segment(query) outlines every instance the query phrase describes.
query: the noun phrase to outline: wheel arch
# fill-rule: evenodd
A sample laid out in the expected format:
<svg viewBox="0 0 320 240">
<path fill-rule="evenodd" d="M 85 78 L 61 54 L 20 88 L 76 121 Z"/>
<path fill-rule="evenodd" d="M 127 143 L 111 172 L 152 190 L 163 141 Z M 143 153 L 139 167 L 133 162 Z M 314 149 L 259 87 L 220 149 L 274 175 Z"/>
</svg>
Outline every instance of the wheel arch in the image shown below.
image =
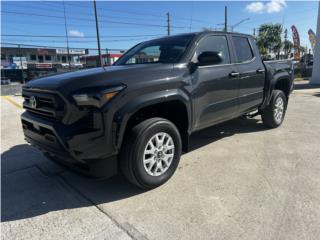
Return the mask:
<svg viewBox="0 0 320 240">
<path fill-rule="evenodd" d="M 184 152 L 188 150 L 188 143 L 191 121 L 191 103 L 188 95 L 180 90 L 168 90 L 155 93 L 146 94 L 138 97 L 126 104 L 118 111 L 116 113 L 114 117 L 114 124 L 116 125 L 115 144 L 118 150 L 120 149 L 123 142 L 124 137 L 128 130 L 138 123 L 150 117 L 160 117 L 165 118 L 173 122 L 177 127 L 180 133 L 182 140 L 183 148 Z"/>
<path fill-rule="evenodd" d="M 293 81 L 290 75 L 289 76 L 287 72 L 276 73 L 272 78 L 271 77 L 269 82 L 265 87 L 265 100 L 261 107 L 261 109 L 263 109 L 268 105 L 271 100 L 273 90 L 277 89 L 278 90 L 282 90 L 285 94 L 287 99 L 287 101 L 292 90 L 292 85 Z"/>
</svg>

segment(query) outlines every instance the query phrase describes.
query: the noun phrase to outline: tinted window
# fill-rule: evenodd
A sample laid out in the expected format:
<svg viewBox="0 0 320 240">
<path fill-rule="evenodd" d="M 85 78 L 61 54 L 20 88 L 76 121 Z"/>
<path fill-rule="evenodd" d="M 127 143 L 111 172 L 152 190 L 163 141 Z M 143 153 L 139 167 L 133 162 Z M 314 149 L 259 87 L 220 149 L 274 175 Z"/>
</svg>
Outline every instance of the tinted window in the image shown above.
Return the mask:
<svg viewBox="0 0 320 240">
<path fill-rule="evenodd" d="M 222 62 L 218 64 L 228 64 L 230 63 L 230 59 L 228 45 L 227 40 L 225 36 L 209 36 L 207 37 L 206 37 L 200 41 L 197 52 L 197 56 L 204 52 L 218 52 L 221 58 L 222 58 Z"/>
<path fill-rule="evenodd" d="M 30 60 L 34 61 L 38 60 L 37 59 L 36 55 L 30 55 Z"/>
<path fill-rule="evenodd" d="M 237 62 L 244 62 L 252 59 L 253 57 L 253 53 L 251 47 L 247 38 L 243 37 L 232 37 L 233 39 L 233 43 L 234 43 L 237 60 Z"/>
<path fill-rule="evenodd" d="M 38 60 L 41 64 L 44 60 L 44 57 L 41 55 L 38 56 Z"/>
<path fill-rule="evenodd" d="M 183 35 L 177 36 L 158 39 L 142 43 L 134 47 L 123 55 L 114 65 L 140 64 L 153 63 L 174 63 L 179 62 L 182 57 L 186 51 L 191 41 L 194 37 L 194 34 Z"/>
<path fill-rule="evenodd" d="M 161 53 L 160 48 L 159 46 L 151 46 L 145 48 L 141 51 L 131 57 L 126 63 L 127 64 L 132 64 L 147 63 L 158 62 Z"/>
</svg>

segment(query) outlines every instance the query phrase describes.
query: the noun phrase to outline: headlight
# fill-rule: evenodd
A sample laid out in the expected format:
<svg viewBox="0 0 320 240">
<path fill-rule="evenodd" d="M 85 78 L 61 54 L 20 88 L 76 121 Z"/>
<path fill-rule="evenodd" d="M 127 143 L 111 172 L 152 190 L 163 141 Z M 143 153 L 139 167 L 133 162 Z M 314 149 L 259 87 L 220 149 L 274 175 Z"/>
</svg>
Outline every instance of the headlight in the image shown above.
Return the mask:
<svg viewBox="0 0 320 240">
<path fill-rule="evenodd" d="M 97 91 L 97 88 L 92 89 L 88 89 L 82 92 L 77 93 L 73 95 L 73 98 L 78 106 L 92 106 L 100 108 L 101 107 L 108 102 L 113 98 L 122 90 L 126 87 L 122 85 L 120 86 L 105 89 L 101 91 Z"/>
</svg>

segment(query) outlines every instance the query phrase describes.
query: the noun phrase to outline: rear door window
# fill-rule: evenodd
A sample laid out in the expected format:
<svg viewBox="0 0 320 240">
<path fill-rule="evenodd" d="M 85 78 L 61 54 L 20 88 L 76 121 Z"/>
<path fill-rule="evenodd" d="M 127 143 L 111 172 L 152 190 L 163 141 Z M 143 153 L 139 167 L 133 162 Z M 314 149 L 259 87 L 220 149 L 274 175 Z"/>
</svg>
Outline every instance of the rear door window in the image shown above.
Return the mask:
<svg viewBox="0 0 320 240">
<path fill-rule="evenodd" d="M 236 55 L 237 63 L 241 63 L 244 62 L 249 61 L 254 58 L 253 52 L 250 45 L 248 38 L 244 37 L 232 36 L 234 37 L 232 37 Z"/>
</svg>

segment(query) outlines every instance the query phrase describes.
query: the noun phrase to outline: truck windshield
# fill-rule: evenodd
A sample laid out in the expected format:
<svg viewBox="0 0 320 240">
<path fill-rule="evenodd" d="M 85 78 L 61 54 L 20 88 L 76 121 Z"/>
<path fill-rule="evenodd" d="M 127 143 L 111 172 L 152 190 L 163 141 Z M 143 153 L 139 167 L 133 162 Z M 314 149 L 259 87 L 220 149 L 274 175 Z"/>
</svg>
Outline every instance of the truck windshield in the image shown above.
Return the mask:
<svg viewBox="0 0 320 240">
<path fill-rule="evenodd" d="M 153 40 L 139 44 L 124 54 L 118 61 L 113 64 L 116 65 L 129 65 L 136 64 L 159 63 L 175 63 L 179 62 L 181 58 L 186 51 L 189 45 L 195 34 L 187 34 L 183 35 Z"/>
</svg>

